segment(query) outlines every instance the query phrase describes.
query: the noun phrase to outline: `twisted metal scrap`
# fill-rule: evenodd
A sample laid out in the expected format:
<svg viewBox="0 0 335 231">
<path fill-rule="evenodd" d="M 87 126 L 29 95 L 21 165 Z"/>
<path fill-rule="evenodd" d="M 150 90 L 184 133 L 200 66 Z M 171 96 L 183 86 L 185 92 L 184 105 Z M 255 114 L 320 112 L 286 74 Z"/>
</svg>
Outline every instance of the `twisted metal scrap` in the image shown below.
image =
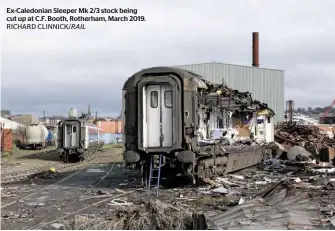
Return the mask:
<svg viewBox="0 0 335 231">
<path fill-rule="evenodd" d="M 280 143 L 290 143 L 296 145 L 296 144 L 300 144 L 302 142 L 307 143 L 311 143 L 319 149 L 322 147 L 335 147 L 335 140 L 333 140 L 329 138 L 323 133 L 321 129 L 315 126 L 309 125 L 303 125 L 296 123 L 284 123 L 279 125 L 278 124 L 275 135 L 275 139 Z"/>
<path fill-rule="evenodd" d="M 206 94 L 217 93 L 215 92 L 220 92 L 220 97 L 224 98 L 228 98 L 235 102 L 237 104 L 241 105 L 241 109 L 248 108 L 252 110 L 259 111 L 265 109 L 270 109 L 273 114 L 275 113 L 269 108 L 267 104 L 259 102 L 260 101 L 255 100 L 252 98 L 252 94 L 249 92 L 241 92 L 228 87 L 227 85 L 223 84 L 213 84 L 210 82 L 201 77 L 202 80 L 206 83 L 207 87 L 207 89 L 202 89 L 201 92 Z"/>
</svg>

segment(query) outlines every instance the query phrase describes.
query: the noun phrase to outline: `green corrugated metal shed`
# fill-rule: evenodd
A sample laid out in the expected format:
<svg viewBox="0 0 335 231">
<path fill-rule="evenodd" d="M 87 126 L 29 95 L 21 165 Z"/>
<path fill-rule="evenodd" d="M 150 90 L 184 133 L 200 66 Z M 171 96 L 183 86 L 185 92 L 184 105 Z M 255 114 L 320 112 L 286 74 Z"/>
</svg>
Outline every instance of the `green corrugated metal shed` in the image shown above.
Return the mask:
<svg viewBox="0 0 335 231">
<path fill-rule="evenodd" d="M 284 120 L 284 71 L 282 70 L 270 69 L 254 67 L 236 65 L 212 62 L 214 63 L 208 63 L 174 66 L 175 67 L 188 70 L 203 76 L 208 80 L 214 83 L 226 83 L 228 87 L 242 91 L 246 91 L 251 92 L 253 98 L 263 103 L 267 103 L 271 109 L 273 109 L 276 115 L 274 121 L 276 123 Z"/>
</svg>

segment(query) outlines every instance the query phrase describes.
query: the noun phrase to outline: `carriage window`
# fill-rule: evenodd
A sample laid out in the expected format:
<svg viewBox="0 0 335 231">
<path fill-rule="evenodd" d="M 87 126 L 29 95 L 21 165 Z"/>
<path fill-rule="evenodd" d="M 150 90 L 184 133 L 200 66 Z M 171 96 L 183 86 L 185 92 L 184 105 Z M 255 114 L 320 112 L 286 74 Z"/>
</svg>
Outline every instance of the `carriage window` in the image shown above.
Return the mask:
<svg viewBox="0 0 335 231">
<path fill-rule="evenodd" d="M 152 91 L 151 94 L 151 107 L 153 108 L 157 108 L 158 104 L 158 92 L 156 91 Z"/>
<path fill-rule="evenodd" d="M 165 107 L 170 108 L 172 107 L 172 91 L 165 91 L 164 94 L 164 101 Z"/>
<path fill-rule="evenodd" d="M 73 129 L 73 133 L 76 133 L 76 127 L 74 125 Z"/>
</svg>

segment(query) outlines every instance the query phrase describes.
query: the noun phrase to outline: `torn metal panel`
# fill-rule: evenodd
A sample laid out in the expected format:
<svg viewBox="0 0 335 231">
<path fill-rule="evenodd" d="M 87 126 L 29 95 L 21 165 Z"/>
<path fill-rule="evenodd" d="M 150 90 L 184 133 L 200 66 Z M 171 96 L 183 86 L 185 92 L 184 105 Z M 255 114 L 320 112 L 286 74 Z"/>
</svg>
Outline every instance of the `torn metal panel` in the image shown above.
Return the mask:
<svg viewBox="0 0 335 231">
<path fill-rule="evenodd" d="M 256 229 L 266 230 L 279 229 L 285 230 L 290 229 L 316 229 L 321 225 L 320 208 L 319 203 L 311 202 L 307 193 L 295 195 L 294 187 L 285 181 L 282 181 L 265 190 L 254 199 L 237 206 L 219 215 L 211 216 L 207 216 L 207 222 L 209 226 L 215 229 L 238 229 L 242 230 L 249 229 L 255 230 Z"/>
<path fill-rule="evenodd" d="M 224 174 L 232 172 L 246 168 L 257 164 L 261 162 L 264 154 L 264 147 L 259 145 L 251 146 L 247 145 L 233 146 L 221 146 L 216 144 L 214 145 L 209 145 L 201 147 L 202 152 L 200 152 L 202 157 L 204 158 L 200 158 L 198 164 L 198 175 L 205 177 L 211 177 L 218 174 Z M 205 158 L 211 155 L 215 155 L 217 158 Z"/>
<path fill-rule="evenodd" d="M 253 100 L 251 94 L 248 92 L 241 92 L 229 88 L 225 85 L 221 84 L 213 84 L 204 80 L 208 87 L 206 90 L 202 89 L 198 89 L 199 108 L 198 113 L 199 126 L 198 133 L 201 134 L 201 138 L 209 138 L 209 134 L 213 129 L 234 127 L 233 121 L 237 119 L 240 121 L 239 125 L 249 124 L 251 132 L 256 136 L 254 138 L 268 142 L 272 142 L 274 139 L 273 125 L 270 118 L 274 116 L 274 112 L 265 104 L 261 103 L 257 100 Z M 263 134 L 267 133 L 267 135 Z"/>
<path fill-rule="evenodd" d="M 238 148 L 230 147 L 226 147 L 225 150 L 231 153 L 233 153 L 232 154 L 228 156 L 227 163 L 227 167 L 225 171 L 225 173 L 233 172 L 238 170 L 252 166 L 257 164 L 261 162 L 263 158 L 264 153 L 262 147 L 260 146 L 247 146 L 243 147 L 243 146 Z"/>
</svg>

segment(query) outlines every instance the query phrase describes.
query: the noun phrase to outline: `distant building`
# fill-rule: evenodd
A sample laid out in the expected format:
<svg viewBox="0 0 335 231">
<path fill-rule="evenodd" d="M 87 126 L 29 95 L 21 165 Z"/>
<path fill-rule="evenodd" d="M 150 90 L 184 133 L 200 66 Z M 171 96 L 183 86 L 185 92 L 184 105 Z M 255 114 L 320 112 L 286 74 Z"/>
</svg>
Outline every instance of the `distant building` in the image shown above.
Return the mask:
<svg viewBox="0 0 335 231">
<path fill-rule="evenodd" d="M 39 121 L 37 117 L 30 114 L 23 114 L 21 115 L 15 115 L 15 120 L 22 124 L 27 125 L 31 124 L 32 123 L 38 123 Z"/>
<path fill-rule="evenodd" d="M 58 125 L 56 124 L 62 120 L 66 119 L 66 117 L 62 116 L 51 116 L 53 117 L 48 117 L 42 118 L 41 117 L 40 122 L 46 125 Z"/>
</svg>

